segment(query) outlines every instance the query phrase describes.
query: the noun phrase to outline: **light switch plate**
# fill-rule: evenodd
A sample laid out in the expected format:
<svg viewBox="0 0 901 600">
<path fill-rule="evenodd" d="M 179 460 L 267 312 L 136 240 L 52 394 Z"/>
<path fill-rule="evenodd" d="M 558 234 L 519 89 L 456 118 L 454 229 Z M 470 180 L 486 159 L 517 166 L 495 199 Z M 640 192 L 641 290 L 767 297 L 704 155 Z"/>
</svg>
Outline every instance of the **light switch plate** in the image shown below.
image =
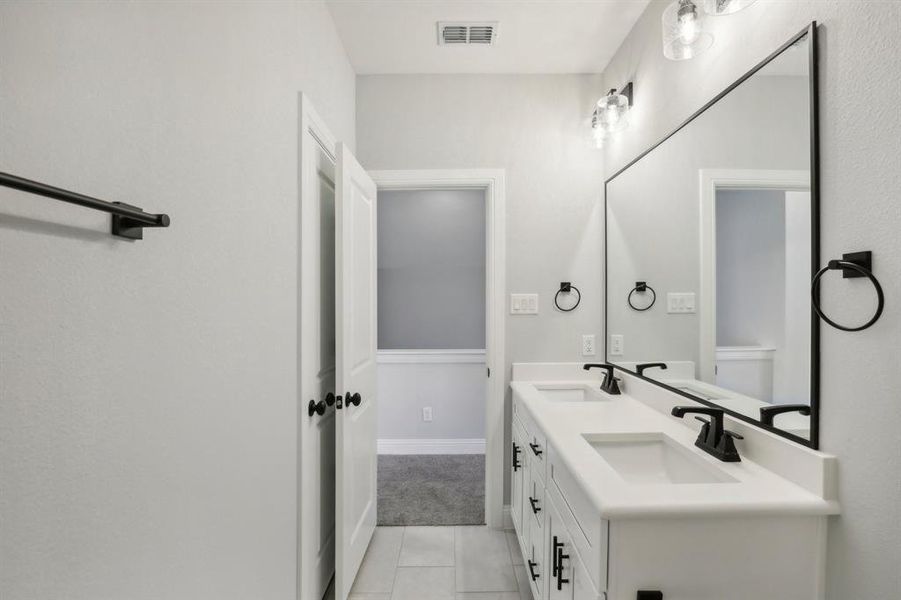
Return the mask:
<svg viewBox="0 0 901 600">
<path fill-rule="evenodd" d="M 432 412 L 432 407 L 422 407 L 422 418 L 423 422 L 431 422 L 433 417 Z"/>
<path fill-rule="evenodd" d="M 511 294 L 510 314 L 517 315 L 521 315 L 538 314 L 538 294 Z"/>
<path fill-rule="evenodd" d="M 610 334 L 610 356 L 622 356 L 624 352 L 624 336 L 621 334 Z"/>
<path fill-rule="evenodd" d="M 667 293 L 667 312 L 671 314 L 690 314 L 696 312 L 696 293 Z"/>
</svg>

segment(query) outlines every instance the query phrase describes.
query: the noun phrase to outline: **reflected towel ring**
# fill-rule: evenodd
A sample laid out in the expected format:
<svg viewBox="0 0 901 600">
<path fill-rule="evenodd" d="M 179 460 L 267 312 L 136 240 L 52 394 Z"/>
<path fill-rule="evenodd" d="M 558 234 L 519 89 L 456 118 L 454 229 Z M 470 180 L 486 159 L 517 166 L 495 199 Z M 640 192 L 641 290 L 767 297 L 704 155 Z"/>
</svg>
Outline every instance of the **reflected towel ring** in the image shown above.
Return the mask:
<svg viewBox="0 0 901 600">
<path fill-rule="evenodd" d="M 563 312 L 571 312 L 577 307 L 578 307 L 581 301 L 581 294 L 578 288 L 569 282 L 561 282 L 560 287 L 554 298 L 554 302 L 557 309 Z M 562 293 L 572 293 L 570 292 L 575 291 L 577 295 L 577 299 L 574 305 L 569 308 L 564 308 L 559 305 L 559 295 Z"/>
<path fill-rule="evenodd" d="M 881 285 L 868 267 L 871 263 L 870 252 L 853 255 L 844 255 L 842 260 L 831 260 L 814 275 L 811 286 L 811 294 L 812 306 L 819 317 L 834 328 L 844 331 L 853 332 L 860 331 L 868 328 L 878 321 L 884 309 L 884 295 Z M 865 324 L 855 327 L 847 327 L 837 323 L 825 315 L 819 305 L 818 296 L 819 283 L 822 276 L 829 270 L 841 270 L 845 273 L 844 277 L 867 277 L 873 285 L 877 294 L 877 307 L 873 316 Z M 855 274 L 849 274 L 847 270 L 853 271 Z"/>
<path fill-rule="evenodd" d="M 630 292 L 627 299 L 629 305 L 633 310 L 641 312 L 649 310 L 656 302 L 656 293 L 653 288 L 640 280 Z M 652 295 L 652 299 L 649 305 L 643 308 L 636 307 L 632 302 L 632 295 L 637 292 L 641 293 L 645 293 L 646 291 L 650 291 Z"/>
</svg>

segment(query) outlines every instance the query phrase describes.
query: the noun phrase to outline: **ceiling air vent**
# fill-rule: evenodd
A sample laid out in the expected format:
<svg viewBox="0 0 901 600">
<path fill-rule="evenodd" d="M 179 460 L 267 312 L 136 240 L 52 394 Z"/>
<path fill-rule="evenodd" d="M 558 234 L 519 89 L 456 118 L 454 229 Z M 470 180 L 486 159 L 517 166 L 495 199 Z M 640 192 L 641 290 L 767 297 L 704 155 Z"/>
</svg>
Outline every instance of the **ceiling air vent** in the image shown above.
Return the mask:
<svg viewBox="0 0 901 600">
<path fill-rule="evenodd" d="M 497 36 L 497 22 L 437 22 L 438 34 L 438 45 L 493 45 Z"/>
</svg>

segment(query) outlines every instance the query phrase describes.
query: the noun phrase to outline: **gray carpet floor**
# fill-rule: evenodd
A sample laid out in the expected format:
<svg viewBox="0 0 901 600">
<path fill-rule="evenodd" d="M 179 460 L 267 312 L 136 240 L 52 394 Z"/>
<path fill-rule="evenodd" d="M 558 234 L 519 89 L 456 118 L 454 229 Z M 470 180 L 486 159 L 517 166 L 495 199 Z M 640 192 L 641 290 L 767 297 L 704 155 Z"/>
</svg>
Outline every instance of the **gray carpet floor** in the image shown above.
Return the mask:
<svg viewBox="0 0 901 600">
<path fill-rule="evenodd" d="M 484 510 L 484 482 L 485 472 L 484 455 L 378 455 L 378 525 L 393 526 L 420 525 L 432 526 L 443 525 L 480 525 L 485 523 Z"/>
</svg>

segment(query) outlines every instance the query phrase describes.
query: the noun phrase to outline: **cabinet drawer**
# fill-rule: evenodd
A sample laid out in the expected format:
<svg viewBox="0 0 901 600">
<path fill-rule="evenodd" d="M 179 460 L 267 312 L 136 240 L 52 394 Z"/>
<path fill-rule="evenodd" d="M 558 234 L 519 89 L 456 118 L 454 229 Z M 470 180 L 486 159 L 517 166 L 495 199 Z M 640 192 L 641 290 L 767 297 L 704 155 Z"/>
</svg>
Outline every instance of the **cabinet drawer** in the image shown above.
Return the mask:
<svg viewBox="0 0 901 600">
<path fill-rule="evenodd" d="M 532 526 L 538 528 L 534 531 L 543 531 L 546 512 L 544 505 L 545 503 L 545 486 L 543 481 L 532 472 L 526 493 L 528 493 L 523 506 L 523 513 L 529 515 L 533 522 Z"/>
<path fill-rule="evenodd" d="M 585 566 L 590 580 L 596 590 L 605 591 L 607 587 L 608 522 L 602 519 L 572 475 L 555 454 L 554 450 L 550 447 L 546 496 L 556 507 L 572 541 Z"/>
<path fill-rule="evenodd" d="M 525 434 L 526 442 L 525 452 L 529 457 L 531 462 L 530 466 L 531 470 L 539 475 L 543 481 L 546 481 L 547 447 L 546 438 L 541 429 L 537 425 L 531 414 L 525 406 L 518 399 L 514 399 L 514 424 L 518 421 L 521 425 Z"/>
<path fill-rule="evenodd" d="M 534 529 L 531 534 L 529 547 L 526 558 L 526 570 L 531 590 L 534 600 L 543 600 L 547 592 L 547 581 L 548 575 L 546 567 L 547 563 L 546 561 L 544 537 L 539 529 Z"/>
</svg>

